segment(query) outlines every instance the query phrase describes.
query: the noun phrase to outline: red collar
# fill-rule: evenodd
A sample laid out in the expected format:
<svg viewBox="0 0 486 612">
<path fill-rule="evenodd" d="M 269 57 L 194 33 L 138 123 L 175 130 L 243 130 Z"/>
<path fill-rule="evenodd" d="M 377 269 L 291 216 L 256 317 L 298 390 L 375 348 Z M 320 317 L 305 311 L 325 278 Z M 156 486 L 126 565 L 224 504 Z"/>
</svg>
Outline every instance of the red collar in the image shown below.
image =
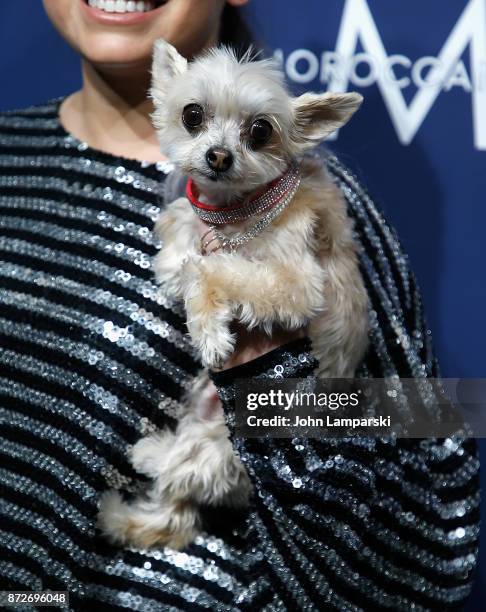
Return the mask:
<svg viewBox="0 0 486 612">
<path fill-rule="evenodd" d="M 228 206 L 217 206 L 204 203 L 199 200 L 200 192 L 192 178 L 189 178 L 186 185 L 186 196 L 193 206 L 202 210 L 216 212 L 236 210 L 245 206 L 257 199 L 266 191 L 275 186 L 281 179 L 285 175 L 281 175 L 256 192 L 249 200 L 245 198 L 241 202 Z"/>
<path fill-rule="evenodd" d="M 233 224 L 260 215 L 279 204 L 300 184 L 299 164 L 292 162 L 284 173 L 253 194 L 251 198 L 245 198 L 240 202 L 226 206 L 216 206 L 201 202 L 199 198 L 199 191 L 192 178 L 188 179 L 186 187 L 186 195 L 192 206 L 194 211 L 204 222 L 216 225 Z"/>
</svg>

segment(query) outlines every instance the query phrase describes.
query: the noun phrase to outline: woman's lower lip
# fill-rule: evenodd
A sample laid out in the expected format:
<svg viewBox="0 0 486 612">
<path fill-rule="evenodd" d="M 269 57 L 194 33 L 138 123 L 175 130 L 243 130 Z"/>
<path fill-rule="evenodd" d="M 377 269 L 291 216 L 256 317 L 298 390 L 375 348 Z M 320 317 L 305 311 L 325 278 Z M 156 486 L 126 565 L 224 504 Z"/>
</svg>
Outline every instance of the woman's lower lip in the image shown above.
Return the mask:
<svg viewBox="0 0 486 612">
<path fill-rule="evenodd" d="M 78 0 L 81 5 L 81 9 L 84 15 L 90 20 L 101 24 L 112 25 L 135 25 L 151 19 L 157 16 L 164 8 L 166 3 L 150 11 L 142 12 L 110 13 L 94 7 L 89 6 L 85 0 Z"/>
</svg>

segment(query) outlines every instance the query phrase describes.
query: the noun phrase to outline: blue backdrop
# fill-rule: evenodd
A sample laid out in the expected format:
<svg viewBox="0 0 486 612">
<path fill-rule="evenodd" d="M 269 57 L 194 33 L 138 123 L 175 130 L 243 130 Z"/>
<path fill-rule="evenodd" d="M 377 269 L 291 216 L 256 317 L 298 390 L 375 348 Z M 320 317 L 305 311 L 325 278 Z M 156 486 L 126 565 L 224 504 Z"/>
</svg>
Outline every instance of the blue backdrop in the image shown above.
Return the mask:
<svg viewBox="0 0 486 612">
<path fill-rule="evenodd" d="M 407 0 L 388 2 L 372 0 L 308 0 L 301 2 L 274 0 L 254 0 L 246 12 L 257 36 L 281 59 L 295 91 L 333 89 L 359 90 L 366 98 L 362 109 L 332 144 L 340 156 L 357 171 L 396 227 L 408 252 L 420 286 L 444 377 L 486 377 L 486 327 L 485 323 L 486 285 L 484 281 L 486 207 L 486 0 Z M 41 2 L 29 0 L 2 3 L 0 10 L 0 110 L 28 105 L 71 92 L 80 86 L 78 59 L 53 30 L 43 12 Z M 483 544 L 481 565 L 469 611 L 486 610 L 486 552 Z M 482 457 L 486 460 L 486 444 L 481 442 Z"/>
</svg>

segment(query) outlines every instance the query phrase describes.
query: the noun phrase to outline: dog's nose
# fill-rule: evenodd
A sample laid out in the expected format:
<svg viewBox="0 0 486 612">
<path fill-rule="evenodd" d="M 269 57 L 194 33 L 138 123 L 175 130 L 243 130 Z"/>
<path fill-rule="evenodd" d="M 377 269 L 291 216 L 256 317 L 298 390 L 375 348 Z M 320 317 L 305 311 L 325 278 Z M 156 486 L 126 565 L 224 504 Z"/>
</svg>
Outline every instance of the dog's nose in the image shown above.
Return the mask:
<svg viewBox="0 0 486 612">
<path fill-rule="evenodd" d="M 224 172 L 228 170 L 231 166 L 233 162 L 233 158 L 232 153 L 228 150 L 224 148 L 220 147 L 212 147 L 207 151 L 206 156 L 206 160 L 211 169 L 220 172 Z"/>
</svg>

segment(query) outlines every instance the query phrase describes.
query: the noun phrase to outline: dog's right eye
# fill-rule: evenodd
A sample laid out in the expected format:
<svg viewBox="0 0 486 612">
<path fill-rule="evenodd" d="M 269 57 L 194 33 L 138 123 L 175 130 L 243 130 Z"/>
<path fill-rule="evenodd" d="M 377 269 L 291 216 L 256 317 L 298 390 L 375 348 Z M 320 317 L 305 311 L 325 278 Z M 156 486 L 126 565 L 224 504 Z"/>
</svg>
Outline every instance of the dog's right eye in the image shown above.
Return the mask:
<svg viewBox="0 0 486 612">
<path fill-rule="evenodd" d="M 201 106 L 193 103 L 188 105 L 183 109 L 182 118 L 184 124 L 187 128 L 192 129 L 199 127 L 202 123 L 203 119 L 203 110 Z"/>
</svg>

